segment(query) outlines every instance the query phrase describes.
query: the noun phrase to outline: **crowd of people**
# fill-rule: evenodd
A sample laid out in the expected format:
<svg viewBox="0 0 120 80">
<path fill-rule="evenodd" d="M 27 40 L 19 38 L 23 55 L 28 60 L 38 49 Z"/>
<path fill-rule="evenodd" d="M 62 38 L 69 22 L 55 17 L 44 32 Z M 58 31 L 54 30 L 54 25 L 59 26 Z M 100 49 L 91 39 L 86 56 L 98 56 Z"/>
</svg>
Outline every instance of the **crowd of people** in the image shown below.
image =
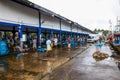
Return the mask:
<svg viewBox="0 0 120 80">
<path fill-rule="evenodd" d="M 40 40 L 42 46 L 40 46 L 41 47 L 45 47 L 47 51 L 51 51 L 53 47 L 56 48 L 59 46 L 57 45 L 62 45 L 63 44 L 67 41 L 68 48 L 71 48 L 71 45 L 75 44 L 76 42 L 81 46 L 85 45 L 87 42 L 87 37 L 81 37 L 77 38 L 69 37 L 64 40 L 66 41 L 61 41 L 63 42 L 59 44 L 59 40 L 60 41 L 58 37 L 57 36 L 55 37 L 50 38 L 50 37 L 46 39 L 42 37 Z M 23 51 L 21 49 L 20 42 L 20 38 L 19 40 L 18 35 L 17 33 L 13 39 L 13 35 L 9 35 L 4 38 L 5 37 L 1 37 L 0 39 L 3 40 L 5 40 L 8 46 L 8 48 L 13 50 L 14 51 L 20 51 L 18 50 Z M 33 37 L 29 38 L 29 42 L 28 40 L 24 42 L 23 41 L 23 45 L 22 49 L 24 49 L 29 48 L 26 50 L 31 49 L 29 50 L 33 49 L 31 50 L 36 51 L 37 49 L 37 37 Z M 2 35 L 1 32 L 0 35 Z M 47 45 L 45 46 L 42 45 Z"/>
</svg>

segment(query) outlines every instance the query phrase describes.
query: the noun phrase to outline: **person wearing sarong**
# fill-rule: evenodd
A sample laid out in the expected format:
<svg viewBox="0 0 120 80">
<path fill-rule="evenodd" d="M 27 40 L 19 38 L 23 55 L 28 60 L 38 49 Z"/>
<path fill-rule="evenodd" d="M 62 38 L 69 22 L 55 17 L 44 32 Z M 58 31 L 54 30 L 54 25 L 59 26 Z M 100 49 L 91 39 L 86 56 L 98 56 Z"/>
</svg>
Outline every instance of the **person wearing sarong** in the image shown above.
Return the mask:
<svg viewBox="0 0 120 80">
<path fill-rule="evenodd" d="M 80 38 L 80 48 L 81 46 L 82 48 L 84 43 L 83 38 Z"/>
<path fill-rule="evenodd" d="M 47 51 L 48 51 L 52 50 L 51 45 L 51 40 L 49 38 L 46 42 L 47 47 Z"/>
<path fill-rule="evenodd" d="M 70 43 L 71 45 L 70 41 L 71 43 L 70 38 L 68 38 L 68 48 L 72 47 L 71 46 Z"/>
<path fill-rule="evenodd" d="M 48 53 L 52 50 L 51 45 L 51 40 L 49 38 L 46 42 L 47 47 L 46 56 L 51 55 Z"/>
<path fill-rule="evenodd" d="M 54 42 L 54 38 L 51 38 L 51 48 L 53 48 Z"/>
<path fill-rule="evenodd" d="M 37 44 L 36 46 L 37 41 L 35 37 L 33 40 L 33 51 L 35 51 L 37 46 Z"/>
</svg>

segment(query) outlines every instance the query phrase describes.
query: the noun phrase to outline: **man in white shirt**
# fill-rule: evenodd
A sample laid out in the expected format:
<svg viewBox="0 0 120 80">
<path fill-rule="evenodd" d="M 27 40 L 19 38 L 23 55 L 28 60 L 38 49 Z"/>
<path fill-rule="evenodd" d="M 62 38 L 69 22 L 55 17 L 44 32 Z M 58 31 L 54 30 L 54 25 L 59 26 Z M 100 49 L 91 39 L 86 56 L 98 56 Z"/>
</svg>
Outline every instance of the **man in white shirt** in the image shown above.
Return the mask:
<svg viewBox="0 0 120 80">
<path fill-rule="evenodd" d="M 54 41 L 54 46 L 57 47 L 57 44 L 58 40 L 55 36 Z"/>
<path fill-rule="evenodd" d="M 33 42 L 33 48 L 34 52 L 37 46 L 36 44 L 37 42 L 37 41 L 34 37 Z"/>
</svg>

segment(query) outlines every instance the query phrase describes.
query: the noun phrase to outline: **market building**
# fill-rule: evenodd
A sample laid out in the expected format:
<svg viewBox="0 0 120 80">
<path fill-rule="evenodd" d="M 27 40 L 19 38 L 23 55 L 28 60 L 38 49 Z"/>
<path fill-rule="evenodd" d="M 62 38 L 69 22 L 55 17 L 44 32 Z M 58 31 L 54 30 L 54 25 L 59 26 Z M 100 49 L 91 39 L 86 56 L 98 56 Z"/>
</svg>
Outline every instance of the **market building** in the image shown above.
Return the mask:
<svg viewBox="0 0 120 80">
<path fill-rule="evenodd" d="M 62 43 L 63 38 L 74 37 L 72 38 L 82 37 L 86 37 L 90 34 L 88 33 L 92 33 L 92 31 L 77 23 L 62 16 L 49 10 L 35 4 L 27 0 L 1 0 L 0 3 L 0 12 L 1 10 L 0 17 L 0 31 L 3 31 L 1 32 L 5 34 L 1 36 L 5 39 L 6 39 L 6 32 L 12 32 L 12 37 L 15 41 L 16 31 L 18 34 L 18 38 L 19 36 L 21 47 L 23 44 L 23 34 L 26 34 L 26 40 L 29 42 L 31 36 L 30 33 L 36 33 L 37 35 L 37 46 L 41 46 L 41 39 L 42 37 L 46 39 L 49 37 L 55 37 L 57 36 L 59 40 L 59 43 Z"/>
</svg>

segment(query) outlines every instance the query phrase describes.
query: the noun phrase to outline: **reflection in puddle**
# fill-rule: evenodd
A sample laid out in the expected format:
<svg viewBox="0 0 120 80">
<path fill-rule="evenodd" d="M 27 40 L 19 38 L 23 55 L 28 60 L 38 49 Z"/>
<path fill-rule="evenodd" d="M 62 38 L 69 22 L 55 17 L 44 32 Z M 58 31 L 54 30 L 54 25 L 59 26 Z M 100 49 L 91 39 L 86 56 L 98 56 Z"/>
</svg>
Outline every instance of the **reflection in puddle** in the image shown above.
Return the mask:
<svg viewBox="0 0 120 80">
<path fill-rule="evenodd" d="M 49 60 L 47 63 L 48 68 L 47 66 L 47 69 L 48 73 L 52 73 L 52 64 Z"/>
<path fill-rule="evenodd" d="M 117 65 L 120 71 L 120 60 L 115 60 L 115 62 Z"/>
<path fill-rule="evenodd" d="M 41 56 L 37 54 L 31 52 L 28 54 L 24 55 L 20 55 L 20 57 L 18 56 L 17 58 L 16 53 L 14 54 L 11 53 L 11 55 L 4 56 L 0 57 L 0 80 L 33 80 L 33 78 L 36 78 L 38 76 L 40 78 L 46 73 L 47 73 L 51 74 L 53 70 L 57 65 L 61 64 L 63 60 L 66 60 L 66 57 L 69 57 L 71 53 L 71 49 L 63 48 L 59 48 L 61 49 L 56 49 L 52 52 L 55 54 L 51 57 L 50 55 L 50 57 L 48 56 L 47 58 L 45 54 Z M 1 62 L 4 61 L 6 62 Z M 28 79 L 29 78 L 31 79 Z"/>
<path fill-rule="evenodd" d="M 104 59 L 109 57 L 109 55 L 105 53 L 98 51 L 97 51 L 93 53 L 93 58 L 97 61 L 99 61 L 104 60 Z"/>
<path fill-rule="evenodd" d="M 7 65 L 6 61 L 0 61 L 0 74 L 2 72 L 6 72 L 7 71 L 8 63 Z"/>
<path fill-rule="evenodd" d="M 120 71 L 120 62 L 118 62 L 118 67 Z"/>
</svg>

